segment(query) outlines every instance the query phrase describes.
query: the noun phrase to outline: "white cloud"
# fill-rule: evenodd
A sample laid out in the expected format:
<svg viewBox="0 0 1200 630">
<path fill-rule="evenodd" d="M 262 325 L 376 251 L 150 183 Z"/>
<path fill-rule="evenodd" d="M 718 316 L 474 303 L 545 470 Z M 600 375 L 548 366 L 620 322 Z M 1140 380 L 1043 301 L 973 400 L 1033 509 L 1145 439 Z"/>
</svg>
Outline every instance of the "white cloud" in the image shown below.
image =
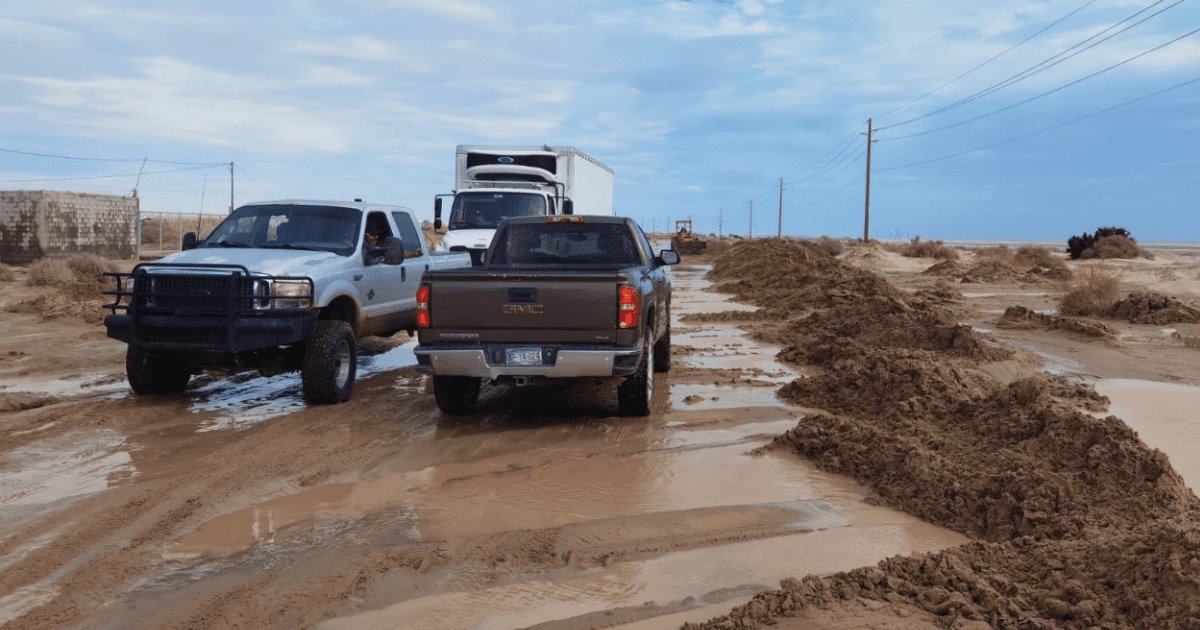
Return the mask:
<svg viewBox="0 0 1200 630">
<path fill-rule="evenodd" d="M 495 21 L 501 19 L 501 14 L 495 9 L 495 5 L 476 0 L 355 0 L 360 4 L 376 8 L 427 13 L 450 19 L 464 19 L 474 21 Z"/>
<path fill-rule="evenodd" d="M 347 37 L 300 40 L 290 40 L 281 47 L 284 52 L 367 61 L 393 61 L 401 58 L 400 49 L 392 42 L 380 38 L 360 35 Z"/>
</svg>

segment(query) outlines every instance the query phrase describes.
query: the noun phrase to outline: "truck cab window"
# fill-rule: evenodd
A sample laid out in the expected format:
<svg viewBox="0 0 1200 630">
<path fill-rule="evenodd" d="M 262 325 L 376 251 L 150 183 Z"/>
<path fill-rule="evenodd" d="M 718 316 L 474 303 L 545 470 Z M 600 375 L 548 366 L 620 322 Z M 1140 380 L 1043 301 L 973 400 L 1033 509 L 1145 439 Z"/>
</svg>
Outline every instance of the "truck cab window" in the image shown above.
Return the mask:
<svg viewBox="0 0 1200 630">
<path fill-rule="evenodd" d="M 536 193 L 521 193 L 472 192 L 457 194 L 450 215 L 450 228 L 455 229 L 492 229 L 505 219 L 527 216 L 538 216 L 547 214 L 545 197 Z"/>
</svg>

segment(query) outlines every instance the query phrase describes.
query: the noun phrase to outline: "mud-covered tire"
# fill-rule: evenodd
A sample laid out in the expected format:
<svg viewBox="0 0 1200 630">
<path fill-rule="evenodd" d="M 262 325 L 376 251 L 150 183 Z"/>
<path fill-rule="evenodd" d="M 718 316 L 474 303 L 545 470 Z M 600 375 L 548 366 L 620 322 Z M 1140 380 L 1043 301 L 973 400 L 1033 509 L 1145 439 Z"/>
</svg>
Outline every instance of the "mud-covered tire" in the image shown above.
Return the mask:
<svg viewBox="0 0 1200 630">
<path fill-rule="evenodd" d="M 131 390 L 138 395 L 159 395 L 183 392 L 192 374 L 186 361 L 168 354 L 145 351 L 134 345 L 127 347 L 126 362 L 126 371 Z"/>
<path fill-rule="evenodd" d="M 357 352 L 355 333 L 349 323 L 338 320 L 318 321 L 313 336 L 306 344 L 301 371 L 303 395 L 306 402 L 313 404 L 331 404 L 343 402 L 350 398 L 356 376 Z"/>
<path fill-rule="evenodd" d="M 471 413 L 475 408 L 480 391 L 482 380 L 478 378 L 461 376 L 433 376 L 433 389 L 436 402 L 440 410 L 449 415 L 463 415 Z"/>
<path fill-rule="evenodd" d="M 670 316 L 668 310 L 666 327 L 662 336 L 654 345 L 654 357 L 653 366 L 655 372 L 664 373 L 669 372 L 671 367 L 671 333 Z"/>
<path fill-rule="evenodd" d="M 654 384 L 655 346 L 647 340 L 645 353 L 636 372 L 623 380 L 618 387 L 618 401 L 620 414 L 627 416 L 648 416 L 651 410 Z"/>
</svg>

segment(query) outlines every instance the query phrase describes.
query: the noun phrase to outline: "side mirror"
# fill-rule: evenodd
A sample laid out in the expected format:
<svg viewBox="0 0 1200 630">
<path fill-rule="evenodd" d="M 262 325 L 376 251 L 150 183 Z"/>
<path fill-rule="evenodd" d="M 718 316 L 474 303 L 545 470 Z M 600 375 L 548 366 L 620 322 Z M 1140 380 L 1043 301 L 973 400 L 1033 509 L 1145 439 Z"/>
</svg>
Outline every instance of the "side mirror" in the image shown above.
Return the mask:
<svg viewBox="0 0 1200 630">
<path fill-rule="evenodd" d="M 680 261 L 680 255 L 677 251 L 669 249 L 663 249 L 659 254 L 657 258 L 662 265 L 677 265 Z"/>
<path fill-rule="evenodd" d="M 435 197 L 434 206 L 434 230 L 440 230 L 443 224 L 441 218 L 443 203 L 441 197 Z"/>
<path fill-rule="evenodd" d="M 385 237 L 381 245 L 374 248 L 379 250 L 383 257 L 385 265 L 398 265 L 402 264 L 405 257 L 405 251 L 403 243 L 400 238 L 392 237 Z"/>
<path fill-rule="evenodd" d="M 181 246 L 181 250 L 190 250 L 196 248 L 198 244 L 198 238 L 196 232 L 188 232 L 183 235 Z"/>
<path fill-rule="evenodd" d="M 571 199 L 564 199 L 563 204 L 563 209 L 562 214 L 568 215 L 572 215 L 574 213 L 573 202 Z"/>
</svg>

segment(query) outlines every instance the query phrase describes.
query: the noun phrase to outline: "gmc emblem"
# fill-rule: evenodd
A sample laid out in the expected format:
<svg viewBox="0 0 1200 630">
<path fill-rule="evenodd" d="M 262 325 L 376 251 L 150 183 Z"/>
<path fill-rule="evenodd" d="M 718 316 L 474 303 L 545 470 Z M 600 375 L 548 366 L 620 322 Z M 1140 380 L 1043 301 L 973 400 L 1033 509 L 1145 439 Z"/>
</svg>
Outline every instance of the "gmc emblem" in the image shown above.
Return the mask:
<svg viewBox="0 0 1200 630">
<path fill-rule="evenodd" d="M 539 315 L 544 313 L 544 304 L 504 304 L 501 311 L 506 314 L 521 315 Z"/>
</svg>

